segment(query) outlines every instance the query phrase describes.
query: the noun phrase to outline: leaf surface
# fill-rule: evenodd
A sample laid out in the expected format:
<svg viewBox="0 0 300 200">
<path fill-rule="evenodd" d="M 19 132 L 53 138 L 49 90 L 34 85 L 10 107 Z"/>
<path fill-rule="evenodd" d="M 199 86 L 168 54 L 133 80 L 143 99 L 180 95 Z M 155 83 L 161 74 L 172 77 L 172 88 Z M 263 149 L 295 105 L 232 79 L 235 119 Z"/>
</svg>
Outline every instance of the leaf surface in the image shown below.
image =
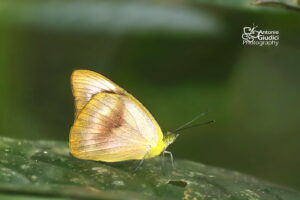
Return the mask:
<svg viewBox="0 0 300 200">
<path fill-rule="evenodd" d="M 37 141 L 19 140 L 1 137 L 0 142 L 0 193 L 8 199 L 13 196 L 17 196 L 21 199 L 31 198 L 42 199 L 52 198 L 63 199 L 164 199 L 191 199 L 224 200 L 229 199 L 244 200 L 269 200 L 286 199 L 291 200 L 300 198 L 300 194 L 296 191 L 261 181 L 249 176 L 235 172 L 219 168 L 207 166 L 202 164 L 183 160 L 176 160 L 176 168 L 172 169 L 170 162 L 167 159 L 163 164 L 161 158 L 146 160 L 140 169 L 136 171 L 134 170 L 138 163 L 137 161 L 131 161 L 111 164 L 99 162 L 80 160 L 73 157 L 69 154 L 67 143 L 54 141 Z"/>
</svg>

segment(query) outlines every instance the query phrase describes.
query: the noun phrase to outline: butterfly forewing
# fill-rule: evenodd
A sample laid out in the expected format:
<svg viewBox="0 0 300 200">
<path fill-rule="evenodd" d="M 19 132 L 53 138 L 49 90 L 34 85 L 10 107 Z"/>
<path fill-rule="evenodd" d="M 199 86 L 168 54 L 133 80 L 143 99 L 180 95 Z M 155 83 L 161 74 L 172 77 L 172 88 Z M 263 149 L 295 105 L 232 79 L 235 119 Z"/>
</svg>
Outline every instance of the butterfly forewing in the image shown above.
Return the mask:
<svg viewBox="0 0 300 200">
<path fill-rule="evenodd" d="M 124 90 L 103 76 L 95 72 L 87 70 L 75 70 L 72 74 L 71 78 L 71 82 L 73 94 L 75 98 L 75 100 L 76 116 L 92 97 L 94 95 L 101 92 L 111 92 L 115 93 L 120 94 L 124 93 Z"/>
</svg>

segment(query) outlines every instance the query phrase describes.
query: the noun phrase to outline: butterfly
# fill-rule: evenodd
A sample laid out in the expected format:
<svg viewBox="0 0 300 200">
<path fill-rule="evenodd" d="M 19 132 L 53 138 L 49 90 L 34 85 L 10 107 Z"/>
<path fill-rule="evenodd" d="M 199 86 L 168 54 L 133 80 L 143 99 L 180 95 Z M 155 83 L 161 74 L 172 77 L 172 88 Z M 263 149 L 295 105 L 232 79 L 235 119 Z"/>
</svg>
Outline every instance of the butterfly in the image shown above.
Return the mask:
<svg viewBox="0 0 300 200">
<path fill-rule="evenodd" d="M 171 153 L 164 150 L 176 139 L 177 135 L 170 132 L 163 134 L 159 125 L 149 111 L 135 98 L 121 87 L 102 75 L 92 71 L 86 70 L 74 70 L 71 76 L 72 91 L 75 101 L 75 119 L 70 131 L 69 140 L 69 145 L 70 153 L 75 157 L 81 159 L 108 162 L 115 162 L 131 160 L 143 160 L 159 156 L 162 152 Z"/>
</svg>

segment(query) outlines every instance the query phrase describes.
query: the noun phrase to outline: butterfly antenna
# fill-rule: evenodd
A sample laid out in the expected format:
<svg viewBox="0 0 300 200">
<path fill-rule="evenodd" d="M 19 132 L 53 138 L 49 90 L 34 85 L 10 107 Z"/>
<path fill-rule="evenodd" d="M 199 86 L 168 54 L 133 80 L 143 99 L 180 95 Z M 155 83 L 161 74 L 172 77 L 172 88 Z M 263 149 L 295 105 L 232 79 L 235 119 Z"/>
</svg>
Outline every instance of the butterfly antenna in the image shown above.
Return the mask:
<svg viewBox="0 0 300 200">
<path fill-rule="evenodd" d="M 179 132 L 178 131 L 186 130 L 187 129 L 196 127 L 209 124 L 217 122 L 214 120 L 210 120 L 210 121 L 202 123 L 196 124 L 191 126 L 187 126 L 182 128 L 178 130 L 175 131 Z"/>
<path fill-rule="evenodd" d="M 187 129 L 185 128 L 188 127 L 188 126 L 199 118 L 204 116 L 206 113 L 204 112 L 202 113 L 201 113 L 195 117 L 195 118 L 188 122 L 184 124 L 178 128 L 173 131 L 173 133 L 177 132 L 183 129 Z"/>
</svg>

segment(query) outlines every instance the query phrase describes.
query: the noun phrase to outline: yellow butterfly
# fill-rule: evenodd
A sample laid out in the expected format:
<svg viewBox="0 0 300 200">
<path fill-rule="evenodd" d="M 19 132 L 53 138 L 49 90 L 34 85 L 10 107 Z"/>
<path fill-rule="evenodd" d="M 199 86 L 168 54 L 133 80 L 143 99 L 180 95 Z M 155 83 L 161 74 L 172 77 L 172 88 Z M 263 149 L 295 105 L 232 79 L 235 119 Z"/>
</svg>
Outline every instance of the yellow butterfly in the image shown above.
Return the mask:
<svg viewBox="0 0 300 200">
<path fill-rule="evenodd" d="M 175 134 L 168 132 L 164 135 L 154 118 L 146 108 L 136 99 L 130 94 L 120 87 L 102 75 L 92 71 L 86 70 L 76 70 L 72 73 L 71 80 L 72 90 L 75 100 L 75 104 L 76 110 L 74 123 L 70 131 L 69 145 L 71 154 L 77 158 L 82 159 L 109 162 L 116 162 L 130 160 L 142 160 L 154 157 L 160 155 L 177 137 Z"/>
</svg>

